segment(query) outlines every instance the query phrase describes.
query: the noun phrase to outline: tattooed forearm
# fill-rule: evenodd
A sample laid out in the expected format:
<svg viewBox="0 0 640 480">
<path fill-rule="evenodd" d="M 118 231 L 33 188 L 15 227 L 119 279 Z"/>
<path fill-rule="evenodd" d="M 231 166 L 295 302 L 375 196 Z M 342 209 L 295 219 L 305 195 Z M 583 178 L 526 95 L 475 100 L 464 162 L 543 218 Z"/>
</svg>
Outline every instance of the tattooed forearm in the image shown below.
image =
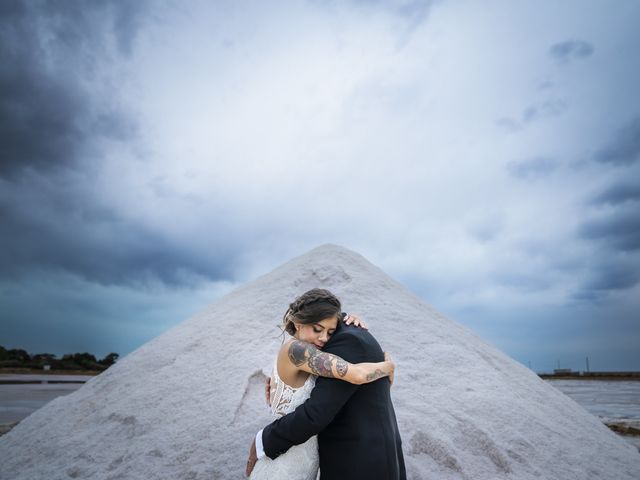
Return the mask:
<svg viewBox="0 0 640 480">
<path fill-rule="evenodd" d="M 344 378 L 347 374 L 349 370 L 349 363 L 340 357 L 322 351 L 312 344 L 297 340 L 291 342 L 288 348 L 288 358 L 295 366 L 300 367 L 306 364 L 306 367 L 301 367 L 306 371 L 318 376 L 333 378 L 337 377 Z"/>
<path fill-rule="evenodd" d="M 295 340 L 290 345 L 288 349 L 288 356 L 291 362 L 298 367 L 306 363 L 310 371 L 315 375 L 331 378 L 336 376 L 343 377 L 347 374 L 349 364 L 341 358 L 328 353 L 323 352 L 311 344 L 301 341 Z"/>
<path fill-rule="evenodd" d="M 307 363 L 312 372 L 316 375 L 330 378 L 334 377 L 332 369 L 333 364 L 333 360 L 332 356 L 326 353 L 323 353 L 315 349 L 310 355 Z"/>
<path fill-rule="evenodd" d="M 347 373 L 349 363 L 344 360 L 340 358 L 339 358 L 336 363 L 336 369 L 340 377 L 344 377 Z"/>
<path fill-rule="evenodd" d="M 313 347 L 307 343 L 300 341 L 295 340 L 290 344 L 288 351 L 288 356 L 290 360 L 294 365 L 299 366 L 303 364 L 307 359 L 307 355 Z"/>
<path fill-rule="evenodd" d="M 375 372 L 374 372 L 367 374 L 366 378 L 368 382 L 387 376 L 387 373 L 379 369 L 376 369 Z"/>
</svg>

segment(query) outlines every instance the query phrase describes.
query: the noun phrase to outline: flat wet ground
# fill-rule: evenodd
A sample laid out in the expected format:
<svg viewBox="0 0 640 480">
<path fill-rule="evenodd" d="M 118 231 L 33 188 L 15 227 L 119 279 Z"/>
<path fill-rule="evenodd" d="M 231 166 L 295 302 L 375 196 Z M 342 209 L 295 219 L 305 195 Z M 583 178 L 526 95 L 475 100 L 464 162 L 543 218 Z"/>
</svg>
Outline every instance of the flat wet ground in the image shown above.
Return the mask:
<svg viewBox="0 0 640 480">
<path fill-rule="evenodd" d="M 61 381 L 68 382 L 84 382 L 94 377 L 91 376 L 73 375 L 56 375 L 6 374 L 0 374 L 0 425 L 10 424 L 21 420 L 43 406 L 50 401 L 59 396 L 66 395 L 81 387 L 84 383 L 48 383 Z M 22 383 L 8 384 L 4 382 L 27 382 L 42 382 L 40 383 Z"/>
<path fill-rule="evenodd" d="M 632 381 L 580 380 L 547 380 L 545 380 L 571 398 L 588 411 L 602 419 L 606 423 L 619 423 L 640 428 L 640 381 Z M 622 437 L 640 450 L 640 436 L 633 436 L 623 435 Z"/>
</svg>

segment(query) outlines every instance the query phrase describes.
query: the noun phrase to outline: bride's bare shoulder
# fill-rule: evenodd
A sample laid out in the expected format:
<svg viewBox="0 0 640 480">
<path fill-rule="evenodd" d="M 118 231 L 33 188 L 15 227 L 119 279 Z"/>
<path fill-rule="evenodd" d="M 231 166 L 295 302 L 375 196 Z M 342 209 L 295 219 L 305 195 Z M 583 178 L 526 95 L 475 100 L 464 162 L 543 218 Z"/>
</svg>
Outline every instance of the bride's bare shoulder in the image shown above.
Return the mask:
<svg viewBox="0 0 640 480">
<path fill-rule="evenodd" d="M 299 365 L 292 361 L 291 350 L 292 345 L 296 345 L 302 342 L 294 338 L 290 338 L 283 343 L 279 351 L 277 361 L 277 367 L 279 376 L 284 383 L 294 388 L 297 388 L 302 386 L 308 376 L 308 374 L 301 370 Z"/>
<path fill-rule="evenodd" d="M 293 359 L 305 354 L 307 351 L 308 353 L 310 349 L 316 351 L 316 347 L 312 344 L 292 337 L 286 340 L 281 346 L 278 353 L 278 359 L 286 360 L 294 364 L 298 364 Z"/>
<path fill-rule="evenodd" d="M 278 352 L 279 355 L 287 353 L 290 346 L 296 339 L 292 337 L 289 338 L 284 340 Z"/>
</svg>

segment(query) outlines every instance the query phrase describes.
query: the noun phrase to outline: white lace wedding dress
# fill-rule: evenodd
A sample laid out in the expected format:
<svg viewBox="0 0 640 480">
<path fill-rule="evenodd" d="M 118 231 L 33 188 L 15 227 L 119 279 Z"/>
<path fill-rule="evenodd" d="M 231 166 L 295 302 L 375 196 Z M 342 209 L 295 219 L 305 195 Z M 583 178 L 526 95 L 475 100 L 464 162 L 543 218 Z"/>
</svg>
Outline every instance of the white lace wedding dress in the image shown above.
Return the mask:
<svg viewBox="0 0 640 480">
<path fill-rule="evenodd" d="M 293 446 L 285 453 L 273 460 L 267 457 L 258 460 L 250 477 L 251 480 L 317 480 L 319 468 L 319 459 L 317 437 L 313 436 L 303 444 Z M 301 387 L 293 388 L 282 381 L 277 372 L 277 357 L 276 359 L 271 380 L 271 408 L 274 419 L 292 412 L 308 398 L 315 385 L 316 376 L 310 375 Z"/>
</svg>

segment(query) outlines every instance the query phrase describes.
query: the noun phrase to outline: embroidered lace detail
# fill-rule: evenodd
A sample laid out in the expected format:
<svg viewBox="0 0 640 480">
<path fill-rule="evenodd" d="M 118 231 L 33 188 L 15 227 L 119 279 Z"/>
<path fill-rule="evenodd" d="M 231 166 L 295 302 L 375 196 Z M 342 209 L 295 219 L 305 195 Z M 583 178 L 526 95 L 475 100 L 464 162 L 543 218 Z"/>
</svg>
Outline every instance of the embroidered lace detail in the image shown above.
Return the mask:
<svg viewBox="0 0 640 480">
<path fill-rule="evenodd" d="M 268 457 L 263 457 L 257 462 L 249 480 L 317 480 L 319 476 L 319 458 L 317 436 L 313 436 L 303 444 L 293 446 L 285 453 L 273 460 Z M 310 375 L 301 387 L 295 388 L 288 385 L 279 377 L 277 370 L 277 359 L 276 357 L 271 382 L 272 412 L 275 418 L 291 413 L 308 398 L 315 385 L 316 376 Z"/>
<path fill-rule="evenodd" d="M 277 369 L 277 359 L 276 357 L 273 370 L 271 386 L 271 396 L 272 402 L 271 407 L 272 413 L 276 416 L 283 416 L 294 411 L 300 405 L 309 397 L 315 385 L 316 375 L 310 375 L 302 386 L 295 388 L 288 385 L 280 378 Z"/>
</svg>

